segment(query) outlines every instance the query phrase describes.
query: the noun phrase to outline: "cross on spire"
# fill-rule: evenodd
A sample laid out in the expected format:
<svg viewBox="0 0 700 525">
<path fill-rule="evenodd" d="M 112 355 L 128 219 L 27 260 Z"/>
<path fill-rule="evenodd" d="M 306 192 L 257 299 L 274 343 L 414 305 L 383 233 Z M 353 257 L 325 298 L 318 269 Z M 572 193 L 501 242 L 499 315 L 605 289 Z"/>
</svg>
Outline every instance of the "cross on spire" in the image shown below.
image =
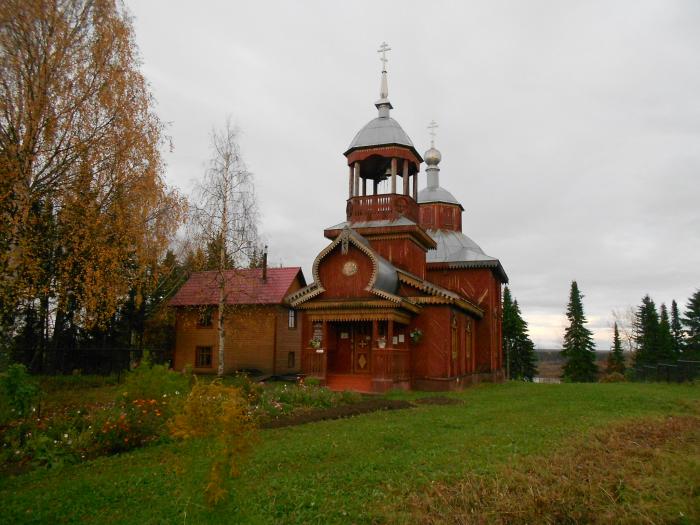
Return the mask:
<svg viewBox="0 0 700 525">
<path fill-rule="evenodd" d="M 436 134 L 436 133 L 435 129 L 439 127 L 435 120 L 431 120 L 431 121 L 427 127 L 428 130 L 429 128 L 429 133 L 431 137 L 431 147 L 434 147 L 434 142 Z"/>
<path fill-rule="evenodd" d="M 381 53 L 380 61 L 382 62 L 382 72 L 386 72 L 386 65 L 388 61 L 388 60 L 386 56 L 386 52 L 391 50 L 391 49 L 386 42 L 382 42 L 382 43 L 377 51 L 379 53 Z"/>
</svg>

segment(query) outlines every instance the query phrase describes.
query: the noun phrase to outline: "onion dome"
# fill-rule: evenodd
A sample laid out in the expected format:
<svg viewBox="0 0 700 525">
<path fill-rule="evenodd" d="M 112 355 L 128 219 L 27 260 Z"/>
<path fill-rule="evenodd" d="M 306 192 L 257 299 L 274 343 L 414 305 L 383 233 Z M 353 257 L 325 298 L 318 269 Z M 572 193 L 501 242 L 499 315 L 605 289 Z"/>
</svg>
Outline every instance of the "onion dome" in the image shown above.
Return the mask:
<svg viewBox="0 0 700 525">
<path fill-rule="evenodd" d="M 431 141 L 431 148 L 425 152 L 424 157 L 425 161 L 428 166 L 426 170 L 427 178 L 427 187 L 421 190 L 418 194 L 418 204 L 431 203 L 439 203 L 454 204 L 459 206 L 463 209 L 461 204 L 449 191 L 439 186 L 439 173 L 440 169 L 438 165 L 442 157 L 440 151 L 434 147 L 433 141 Z"/>
<path fill-rule="evenodd" d="M 394 108 L 388 98 L 388 85 L 386 65 L 386 51 L 390 50 L 387 44 L 383 43 L 378 51 L 382 53 L 381 60 L 383 64 L 381 78 L 379 100 L 374 104 L 378 111 L 378 116 L 366 124 L 355 136 L 344 154 L 346 155 L 355 149 L 389 145 L 397 145 L 410 148 L 419 156 L 410 138 L 395 119 L 390 116 L 390 110 Z"/>
</svg>

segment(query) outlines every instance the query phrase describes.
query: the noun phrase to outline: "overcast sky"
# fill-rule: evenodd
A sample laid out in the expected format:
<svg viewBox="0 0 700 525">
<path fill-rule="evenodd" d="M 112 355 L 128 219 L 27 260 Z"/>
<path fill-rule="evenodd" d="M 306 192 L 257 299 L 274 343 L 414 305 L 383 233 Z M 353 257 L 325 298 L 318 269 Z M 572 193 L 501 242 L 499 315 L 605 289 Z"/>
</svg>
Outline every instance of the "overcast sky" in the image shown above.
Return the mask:
<svg viewBox="0 0 700 525">
<path fill-rule="evenodd" d="M 682 307 L 700 284 L 700 0 L 619 1 L 345 2 L 190 2 L 129 0 L 144 72 L 151 85 L 160 118 L 168 123 L 175 150 L 166 153 L 167 181 L 188 194 L 209 157 L 208 134 L 229 115 L 242 131 L 240 142 L 247 165 L 254 172 L 271 263 L 302 266 L 309 281 L 312 259 L 326 244 L 322 230 L 345 219 L 347 170 L 343 153 L 358 130 L 375 116 L 381 68 L 376 50 L 382 41 L 389 42 L 389 96 L 397 119 L 421 153 L 429 147 L 428 122 L 434 118 L 439 124 L 436 146 L 442 151 L 441 182 L 465 207 L 463 230 L 490 255 L 500 258 L 538 348 L 560 347 L 570 284 L 574 278 L 584 294 L 584 308 L 600 349 L 610 348 L 611 311 L 637 305 L 647 292 L 658 304 L 676 299 Z"/>
</svg>

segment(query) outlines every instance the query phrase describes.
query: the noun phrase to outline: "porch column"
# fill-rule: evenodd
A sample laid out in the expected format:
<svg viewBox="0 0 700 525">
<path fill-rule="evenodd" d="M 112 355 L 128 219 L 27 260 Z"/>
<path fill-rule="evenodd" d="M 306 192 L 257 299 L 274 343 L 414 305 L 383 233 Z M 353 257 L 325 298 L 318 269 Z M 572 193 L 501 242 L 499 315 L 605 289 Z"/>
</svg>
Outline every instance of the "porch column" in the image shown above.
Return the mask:
<svg viewBox="0 0 700 525">
<path fill-rule="evenodd" d="M 378 179 L 374 179 L 373 182 L 373 194 L 376 195 L 377 195 L 378 191 L 379 180 Z"/>
<path fill-rule="evenodd" d="M 378 338 L 378 321 L 373 319 L 372 324 L 372 347 L 376 347 Z"/>
<path fill-rule="evenodd" d="M 407 196 L 409 195 L 409 165 L 408 161 L 404 159 L 403 162 L 403 194 Z"/>
<path fill-rule="evenodd" d="M 328 332 L 327 321 L 323 319 L 322 324 L 322 347 L 323 351 L 322 358 L 322 375 L 325 382 L 327 375 L 328 349 Z"/>
<path fill-rule="evenodd" d="M 396 188 L 397 166 L 397 158 L 392 158 L 391 161 L 391 193 L 394 194 L 396 193 Z"/>
<path fill-rule="evenodd" d="M 416 172 L 413 176 L 413 197 L 417 202 L 418 188 L 418 172 Z"/>
<path fill-rule="evenodd" d="M 349 194 L 348 198 L 352 198 L 353 196 L 354 176 L 354 169 L 352 165 L 350 165 L 349 168 Z"/>
<path fill-rule="evenodd" d="M 367 179 L 363 178 L 362 181 L 362 194 L 363 196 L 367 195 Z"/>
<path fill-rule="evenodd" d="M 388 320 L 387 335 L 387 348 L 389 349 L 393 349 L 394 322 L 392 318 Z"/>
<path fill-rule="evenodd" d="M 359 195 L 359 191 L 360 169 L 360 164 L 361 163 L 357 162 L 354 165 L 354 196 L 358 196 Z"/>
</svg>

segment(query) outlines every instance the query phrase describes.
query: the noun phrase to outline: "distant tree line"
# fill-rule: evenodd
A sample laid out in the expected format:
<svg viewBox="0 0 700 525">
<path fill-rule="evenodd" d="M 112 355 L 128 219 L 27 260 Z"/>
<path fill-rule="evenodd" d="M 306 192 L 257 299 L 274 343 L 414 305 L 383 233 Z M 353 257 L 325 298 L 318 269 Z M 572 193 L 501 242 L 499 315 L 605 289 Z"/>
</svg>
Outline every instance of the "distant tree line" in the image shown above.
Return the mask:
<svg viewBox="0 0 700 525">
<path fill-rule="evenodd" d="M 681 360 L 700 360 L 700 289 L 689 298 L 682 316 L 674 299 L 669 310 L 663 302 L 658 309 L 652 299 L 647 295 L 643 298 L 640 306 L 633 310 L 630 333 L 628 337 L 633 367 L 652 366 L 675 363 Z M 601 372 L 598 368 L 592 331 L 588 327 L 583 305 L 583 296 L 576 281 L 572 281 L 566 313 L 568 325 L 565 329 L 561 354 L 565 361 L 563 368 L 562 379 L 575 382 L 596 382 Z M 503 347 L 506 372 L 508 378 L 531 379 L 537 372 L 534 346 L 527 333 L 527 324 L 523 319 L 517 302 L 513 299 L 507 286 L 503 295 Z M 625 374 L 627 367 L 620 330 L 617 320 L 613 326 L 613 342 L 603 371 L 608 377 L 612 374 Z"/>
<path fill-rule="evenodd" d="M 683 317 L 679 313 L 678 305 L 675 300 L 672 301 L 670 314 L 666 306 L 663 302 L 658 310 L 652 298 L 648 294 L 643 298 L 640 306 L 636 309 L 633 329 L 635 346 L 634 359 L 634 366 L 655 365 L 659 363 L 672 363 L 680 359 L 696 360 L 700 359 L 700 289 L 689 298 Z"/>
</svg>

